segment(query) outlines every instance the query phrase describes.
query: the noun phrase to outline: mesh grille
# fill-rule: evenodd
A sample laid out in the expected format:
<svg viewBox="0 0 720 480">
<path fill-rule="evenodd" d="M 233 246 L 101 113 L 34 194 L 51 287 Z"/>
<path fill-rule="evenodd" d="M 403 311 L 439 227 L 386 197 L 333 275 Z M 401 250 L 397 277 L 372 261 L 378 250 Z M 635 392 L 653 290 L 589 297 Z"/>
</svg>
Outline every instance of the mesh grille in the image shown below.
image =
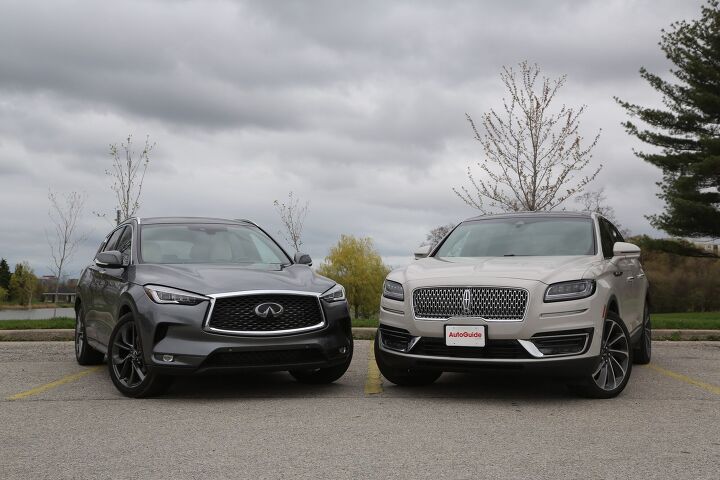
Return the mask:
<svg viewBox="0 0 720 480">
<path fill-rule="evenodd" d="M 516 288 L 480 287 L 435 287 L 433 288 L 421 288 L 413 291 L 413 310 L 416 318 L 439 319 L 445 319 L 451 317 L 481 317 L 487 320 L 497 320 L 516 321 L 523 320 L 528 298 L 527 290 Z"/>
<path fill-rule="evenodd" d="M 485 348 L 471 347 L 446 346 L 444 339 L 440 338 L 424 337 L 418 343 L 411 353 L 419 355 L 460 358 L 477 358 L 500 359 L 519 359 L 532 358 L 522 346 L 515 340 L 488 340 Z"/>
<path fill-rule="evenodd" d="M 244 332 L 267 332 L 298 329 L 319 326 L 323 323 L 323 319 L 318 299 L 314 296 L 278 294 L 264 294 L 260 295 L 248 295 L 233 297 L 217 298 L 208 325 L 212 328 L 231 331 Z M 274 303 L 282 306 L 282 313 L 276 316 L 259 317 L 255 312 L 256 307 L 264 303 Z"/>
<path fill-rule="evenodd" d="M 287 365 L 321 362 L 325 359 L 319 350 L 315 349 L 305 349 L 302 350 L 258 351 L 236 352 L 216 352 L 210 355 L 203 365 L 217 367 L 224 366 L 229 367 Z"/>
</svg>

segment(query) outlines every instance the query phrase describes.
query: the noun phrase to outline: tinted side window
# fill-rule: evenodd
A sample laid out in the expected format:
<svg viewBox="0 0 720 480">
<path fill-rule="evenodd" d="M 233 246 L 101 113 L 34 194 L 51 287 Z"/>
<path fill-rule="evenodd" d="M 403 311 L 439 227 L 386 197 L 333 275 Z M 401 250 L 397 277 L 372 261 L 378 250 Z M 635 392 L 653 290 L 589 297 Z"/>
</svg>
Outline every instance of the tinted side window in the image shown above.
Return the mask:
<svg viewBox="0 0 720 480">
<path fill-rule="evenodd" d="M 603 254 L 605 258 L 611 258 L 613 255 L 613 248 L 614 242 L 613 235 L 610 223 L 604 219 L 599 219 L 599 223 L 601 239 L 602 248 Z"/>
<path fill-rule="evenodd" d="M 125 228 L 119 228 L 114 231 L 108 240 L 104 247 L 102 251 L 107 251 L 116 250 L 117 243 L 120 236 L 123 232 Z"/>
<path fill-rule="evenodd" d="M 613 237 L 614 242 L 623 242 L 625 241 L 623 237 L 619 231 L 613 224 L 609 223 Z"/>
<path fill-rule="evenodd" d="M 118 240 L 115 250 L 119 251 L 122 255 L 123 265 L 129 265 L 130 261 L 130 256 L 132 240 L 132 229 L 130 226 L 126 226 L 122 234 Z"/>
</svg>

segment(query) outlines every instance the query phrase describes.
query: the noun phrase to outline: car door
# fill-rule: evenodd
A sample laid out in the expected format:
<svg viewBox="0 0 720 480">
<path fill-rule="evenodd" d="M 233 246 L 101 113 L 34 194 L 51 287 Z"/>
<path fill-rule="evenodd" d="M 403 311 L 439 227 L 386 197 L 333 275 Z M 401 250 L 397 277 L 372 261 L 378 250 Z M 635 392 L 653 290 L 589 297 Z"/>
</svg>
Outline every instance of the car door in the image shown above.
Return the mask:
<svg viewBox="0 0 720 480">
<path fill-rule="evenodd" d="M 628 288 L 627 315 L 628 318 L 624 319 L 628 325 L 629 330 L 632 332 L 642 324 L 642 317 L 644 305 L 644 296 L 646 279 L 639 258 L 624 259 L 627 263 L 628 274 L 625 280 Z M 622 235 L 619 231 L 612 223 L 608 222 L 610 226 L 614 242 L 623 242 L 625 241 Z"/>
<path fill-rule="evenodd" d="M 99 331 L 103 313 L 105 306 L 105 301 L 102 295 L 104 279 L 103 273 L 105 269 L 94 262 L 88 268 L 88 279 L 87 294 L 83 299 L 83 303 L 85 310 L 85 319 L 86 335 L 91 342 L 99 340 Z M 124 227 L 113 230 L 101 244 L 98 253 L 104 251 L 113 250 Z"/>
<path fill-rule="evenodd" d="M 603 218 L 599 218 L 599 223 L 602 249 L 606 264 L 607 279 L 611 283 L 619 305 L 620 314 L 629 330 L 635 329 L 634 321 L 632 299 L 632 283 L 634 278 L 627 279 L 633 276 L 633 266 L 628 259 L 615 259 L 613 255 L 613 247 L 617 237 L 616 237 L 611 223 Z"/>
<path fill-rule="evenodd" d="M 98 339 L 102 344 L 107 345 L 111 333 L 118 319 L 117 314 L 119 307 L 120 296 L 124 289 L 127 282 L 127 268 L 119 267 L 116 268 L 108 267 L 100 269 L 99 274 L 101 278 L 99 299 L 102 299 L 102 306 L 98 308 L 100 313 L 97 328 Z M 115 250 L 121 252 L 124 267 L 129 266 L 131 261 L 132 234 L 133 230 L 131 225 L 127 225 L 118 229 L 117 241 L 113 244 L 112 248 L 106 248 L 106 250 Z"/>
</svg>

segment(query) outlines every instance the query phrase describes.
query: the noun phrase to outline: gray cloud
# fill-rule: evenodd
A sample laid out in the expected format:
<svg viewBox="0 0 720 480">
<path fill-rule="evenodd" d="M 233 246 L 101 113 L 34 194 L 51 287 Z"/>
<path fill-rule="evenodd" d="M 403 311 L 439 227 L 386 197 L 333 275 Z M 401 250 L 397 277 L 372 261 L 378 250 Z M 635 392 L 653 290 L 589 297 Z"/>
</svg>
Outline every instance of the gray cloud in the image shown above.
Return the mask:
<svg viewBox="0 0 720 480">
<path fill-rule="evenodd" d="M 2 1 L 0 21 L 0 148 L 0 201 L 4 207 L 0 254 L 13 262 L 25 259 L 44 272 L 48 255 L 43 229 L 47 224 L 47 189 L 84 191 L 89 196 L 85 226 L 93 237 L 73 261 L 74 270 L 86 263 L 110 222 L 89 215 L 91 211 L 112 212 L 114 203 L 104 172 L 109 165 L 107 146 L 133 133 L 138 144 L 148 132 L 157 144 L 147 181 L 141 215 L 205 215 L 253 218 L 275 233 L 279 227 L 271 202 L 292 190 L 312 203 L 306 226 L 306 247 L 315 258 L 322 258 L 341 233 L 371 236 L 390 263 L 403 262 L 431 227 L 475 215 L 450 190 L 465 182 L 465 168 L 481 159 L 479 145 L 473 141 L 463 113 L 477 115 L 501 104 L 500 67 L 526 59 L 540 63 L 547 76 L 569 75 L 559 100 L 572 105 L 587 104 L 583 130 L 588 138 L 599 129 L 604 130 L 594 158 L 606 166 L 593 187 L 603 187 L 622 224 L 636 232 L 655 233 L 643 216 L 662 209 L 654 184 L 660 172 L 633 156 L 631 148 L 641 148 L 619 125 L 626 115 L 611 98 L 616 94 L 637 102 L 660 102 L 636 73 L 641 65 L 665 73 L 669 66 L 657 46 L 661 29 L 678 19 L 696 17 L 701 1 L 566 1 L 554 2 L 306 2 L 224 1 L 46 2 Z"/>
</svg>

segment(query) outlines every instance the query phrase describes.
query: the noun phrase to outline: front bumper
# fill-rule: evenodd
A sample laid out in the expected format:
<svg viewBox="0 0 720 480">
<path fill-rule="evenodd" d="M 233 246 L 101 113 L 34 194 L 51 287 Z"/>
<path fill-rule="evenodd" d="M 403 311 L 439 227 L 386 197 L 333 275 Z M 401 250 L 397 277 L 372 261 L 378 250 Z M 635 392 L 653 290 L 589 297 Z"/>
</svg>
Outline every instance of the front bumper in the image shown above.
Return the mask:
<svg viewBox="0 0 720 480">
<path fill-rule="evenodd" d="M 202 328 L 208 305 L 202 304 L 195 306 L 155 304 L 140 295 L 136 300 L 136 317 L 140 327 L 146 365 L 152 370 L 163 374 L 178 375 L 208 373 L 227 373 L 239 371 L 279 371 L 324 368 L 345 363 L 352 356 L 353 346 L 350 316 L 345 301 L 332 304 L 321 302 L 325 318 L 325 325 L 317 330 L 288 335 L 242 336 L 208 332 Z"/>
<path fill-rule="evenodd" d="M 586 299 L 549 303 L 541 301 L 546 287 L 543 283 L 517 280 L 511 286 L 525 288 L 530 293 L 524 319 L 516 321 L 489 321 L 479 317 L 455 317 L 439 320 L 421 320 L 414 317 L 410 295 L 406 292 L 406 303 L 383 298 L 380 311 L 379 353 L 388 365 L 400 368 L 410 368 L 414 367 L 447 371 L 462 371 L 491 368 L 525 370 L 544 372 L 561 376 L 585 374 L 596 366 L 599 357 L 605 300 L 598 292 Z M 487 347 L 445 347 L 445 325 L 478 325 L 486 327 Z M 383 327 L 387 330 L 386 340 L 397 332 L 404 332 L 412 339 L 405 347 L 383 340 Z M 566 340 L 576 338 L 576 348 L 568 348 Z M 552 346 L 563 346 L 556 350 Z"/>
</svg>

